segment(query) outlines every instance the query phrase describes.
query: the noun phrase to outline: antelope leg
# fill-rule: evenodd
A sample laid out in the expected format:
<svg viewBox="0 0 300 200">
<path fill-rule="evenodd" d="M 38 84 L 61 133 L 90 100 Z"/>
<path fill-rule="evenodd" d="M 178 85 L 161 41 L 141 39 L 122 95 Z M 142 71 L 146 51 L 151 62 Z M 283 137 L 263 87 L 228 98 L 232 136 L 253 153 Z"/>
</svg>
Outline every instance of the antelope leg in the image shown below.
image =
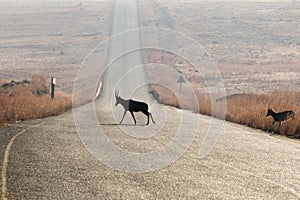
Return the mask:
<svg viewBox="0 0 300 200">
<path fill-rule="evenodd" d="M 119 124 L 121 124 L 127 111 L 125 110 L 122 118 Z"/>
<path fill-rule="evenodd" d="M 134 115 L 132 111 L 130 111 L 131 114 L 134 120 L 134 121 L 136 125 L 136 120 Z"/>
<path fill-rule="evenodd" d="M 155 121 L 154 121 L 151 113 L 149 113 L 149 114 L 151 118 L 153 123 L 155 124 Z"/>
<path fill-rule="evenodd" d="M 147 121 L 146 125 L 150 124 L 149 123 L 149 114 L 151 113 L 144 111 L 141 112 L 147 116 Z"/>
</svg>

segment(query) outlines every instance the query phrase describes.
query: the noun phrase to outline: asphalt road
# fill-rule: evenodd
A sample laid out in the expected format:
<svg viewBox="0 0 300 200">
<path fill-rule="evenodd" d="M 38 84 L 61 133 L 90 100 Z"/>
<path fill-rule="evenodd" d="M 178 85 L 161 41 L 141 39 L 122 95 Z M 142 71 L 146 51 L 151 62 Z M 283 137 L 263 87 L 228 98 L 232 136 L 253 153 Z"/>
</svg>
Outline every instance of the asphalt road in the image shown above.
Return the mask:
<svg viewBox="0 0 300 200">
<path fill-rule="evenodd" d="M 96 102 L 55 117 L 16 124 L 1 130 L 0 138 L 1 146 L 2 178 L 1 184 L 2 198 L 15 199 L 300 199 L 300 142 L 282 137 L 270 135 L 266 133 L 234 124 L 225 122 L 217 144 L 206 158 L 199 159 L 199 151 L 211 122 L 211 118 L 165 106 L 158 105 L 148 95 L 146 86 L 141 87 L 146 81 L 143 70 L 140 66 L 141 62 L 139 51 L 127 52 L 140 47 L 137 32 L 123 33 L 125 31 L 138 26 L 136 5 L 134 1 L 128 1 L 116 0 L 112 30 L 113 35 L 120 33 L 111 43 L 110 61 L 117 59 L 108 69 L 105 80 L 103 96 Z M 149 103 L 154 118 L 157 123 L 144 126 L 146 119 L 142 114 L 136 114 L 137 126 L 132 126 L 133 121 L 128 113 L 122 126 L 117 125 L 123 112 L 122 108 L 113 106 L 115 88 L 119 89 L 121 96 L 143 100 Z M 10 149 L 8 160 L 4 157 L 4 153 L 10 140 L 19 133 Z"/>
</svg>

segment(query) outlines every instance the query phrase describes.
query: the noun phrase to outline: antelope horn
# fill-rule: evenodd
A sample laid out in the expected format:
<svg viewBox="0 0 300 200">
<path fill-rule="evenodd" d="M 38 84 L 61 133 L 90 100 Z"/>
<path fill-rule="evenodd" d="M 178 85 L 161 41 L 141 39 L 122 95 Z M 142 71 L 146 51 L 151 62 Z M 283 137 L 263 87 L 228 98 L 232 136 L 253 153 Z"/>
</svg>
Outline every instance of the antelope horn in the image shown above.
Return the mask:
<svg viewBox="0 0 300 200">
<path fill-rule="evenodd" d="M 115 93 L 116 98 L 119 94 L 119 91 L 117 89 L 115 92 Z"/>
</svg>

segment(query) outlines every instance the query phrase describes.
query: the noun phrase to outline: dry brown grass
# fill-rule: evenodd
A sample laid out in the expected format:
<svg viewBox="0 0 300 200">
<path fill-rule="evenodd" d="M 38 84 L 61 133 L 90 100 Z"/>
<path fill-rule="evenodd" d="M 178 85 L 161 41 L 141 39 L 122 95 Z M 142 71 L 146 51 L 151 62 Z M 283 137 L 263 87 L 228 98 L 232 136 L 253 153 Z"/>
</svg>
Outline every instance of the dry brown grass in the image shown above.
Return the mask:
<svg viewBox="0 0 300 200">
<path fill-rule="evenodd" d="M 270 131 L 284 135 L 293 137 L 300 138 L 300 108 L 299 104 L 300 100 L 300 92 L 282 91 L 275 91 L 270 93 L 264 94 L 248 94 L 236 96 L 232 98 L 227 98 L 227 111 L 226 120 L 241 124 L 260 129 Z M 270 126 L 274 119 L 271 117 L 266 117 L 268 105 L 277 112 L 281 112 L 287 110 L 292 110 L 296 113 L 295 120 L 288 120 L 283 122 L 281 128 L 277 122 L 274 126 Z"/>
<path fill-rule="evenodd" d="M 170 90 L 167 88 L 157 84 L 152 84 L 151 87 L 151 92 L 155 98 L 156 98 L 158 102 L 166 105 L 173 106 L 175 107 L 180 108 L 180 103 L 178 99 L 174 93 Z"/>
<path fill-rule="evenodd" d="M 226 97 L 226 115 L 225 119 L 232 122 L 267 131 L 271 131 L 278 134 L 296 138 L 300 138 L 300 92 L 284 91 L 274 91 L 274 92 L 263 94 L 243 94 Z M 156 85 L 152 85 L 152 93 L 156 94 L 156 98 L 162 103 L 184 109 L 187 109 L 197 111 L 199 106 L 199 113 L 207 115 L 212 115 L 212 103 L 209 95 L 198 93 L 197 95 L 198 101 L 198 105 L 191 105 L 188 98 L 182 98 L 178 99 L 174 94 L 164 87 Z M 278 123 L 272 126 L 273 118 L 271 117 L 266 117 L 267 110 L 269 105 L 277 112 L 288 110 L 292 110 L 296 113 L 295 120 L 291 120 L 283 121 L 280 128 Z M 213 106 L 217 108 L 224 105 L 225 98 L 215 102 Z M 222 115 L 217 113 L 213 115 L 218 118 Z"/>
<path fill-rule="evenodd" d="M 9 87 L 5 89 L 0 87 L 0 124 L 2 125 L 9 122 L 13 122 L 23 120 L 35 119 L 42 118 L 49 116 L 61 114 L 63 112 L 72 108 L 72 100 L 71 95 L 60 92 L 55 92 L 55 99 L 51 100 L 48 87 L 44 78 L 40 76 L 33 76 L 32 80 L 26 84 L 20 84 Z"/>
</svg>

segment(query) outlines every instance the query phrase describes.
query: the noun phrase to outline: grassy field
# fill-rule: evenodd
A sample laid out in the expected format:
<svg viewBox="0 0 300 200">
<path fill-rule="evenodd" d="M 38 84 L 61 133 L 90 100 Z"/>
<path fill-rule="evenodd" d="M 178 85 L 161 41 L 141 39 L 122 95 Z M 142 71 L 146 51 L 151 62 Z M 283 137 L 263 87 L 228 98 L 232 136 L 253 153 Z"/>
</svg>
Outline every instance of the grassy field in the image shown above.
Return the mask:
<svg viewBox="0 0 300 200">
<path fill-rule="evenodd" d="M 0 24 L 1 29 L 0 33 L 0 125 L 9 122 L 40 118 L 53 115 L 57 115 L 72 108 L 72 92 L 77 73 L 83 61 L 92 49 L 101 42 L 108 38 L 111 18 L 112 1 L 93 1 L 84 2 L 77 0 L 70 1 L 1 1 Z M 51 76 L 56 78 L 56 92 L 54 100 L 50 100 L 49 88 Z M 99 52 L 97 65 L 105 65 L 105 61 L 106 53 L 100 54 Z M 83 99 L 79 99 L 75 104 L 80 104 L 90 101 L 90 96 Z M 1 87 L 4 84 L 12 83 L 13 80 L 16 84 L 12 87 L 6 88 Z"/>
<path fill-rule="evenodd" d="M 7 83 L 3 83 L 0 89 L 0 125 L 3 125 L 7 123 L 26 120 L 43 118 L 48 116 L 57 115 L 72 108 L 72 96 L 63 92 L 59 92 L 55 93 L 55 98 L 51 99 L 48 85 L 44 77 L 38 76 L 33 76 L 31 80 L 16 81 Z"/>
<path fill-rule="evenodd" d="M 148 76 L 150 82 L 157 82 L 161 84 L 152 84 L 152 91 L 159 99 L 163 103 L 186 109 L 195 110 L 211 116 L 211 106 L 221 106 L 226 98 L 226 120 L 260 129 L 298 138 L 300 137 L 300 104 L 299 78 L 300 72 L 299 64 L 300 60 L 300 38 L 297 34 L 300 30 L 296 24 L 300 16 L 298 11 L 300 4 L 295 2 L 270 1 L 266 2 L 258 1 L 242 1 L 238 2 L 224 1 L 177 1 L 155 0 L 151 1 L 141 1 L 139 6 L 144 11 L 141 15 L 141 26 L 146 27 L 157 27 L 175 30 L 191 38 L 202 46 L 206 53 L 214 62 L 222 77 L 226 96 L 220 96 L 219 101 L 211 101 L 211 92 L 207 87 L 209 80 L 212 85 L 214 80 L 204 76 L 198 69 L 179 55 L 159 49 L 144 50 L 144 59 Z M 277 122 L 273 127 L 269 127 L 273 121 L 272 117 L 266 117 L 267 110 L 269 105 L 276 111 L 293 110 L 296 114 L 296 119 L 284 122 L 280 128 Z M 181 74 L 187 82 L 182 85 L 182 95 L 178 93 L 179 88 L 177 80 Z M 183 43 L 182 38 L 172 35 L 172 46 Z M 161 37 L 149 32 L 143 35 L 144 38 Z M 204 51 L 200 49 L 194 49 L 192 45 L 190 57 L 194 56 L 193 52 Z M 197 96 L 198 103 L 192 102 L 193 94 Z M 193 58 L 200 63 L 193 63 L 201 66 L 201 58 Z M 182 47 L 178 45 L 179 52 Z M 187 43 L 185 49 L 189 48 Z"/>
<path fill-rule="evenodd" d="M 113 1 L 90 1 L 84 2 L 77 0 L 69 1 L 1 1 L 0 5 L 2 9 L 0 13 L 0 25 L 1 29 L 0 34 L 0 80 L 15 80 L 30 79 L 34 75 L 40 75 L 48 79 L 55 76 L 57 80 L 57 90 L 68 93 L 72 93 L 74 82 L 78 71 L 83 61 L 92 49 L 100 43 L 109 37 L 110 24 L 112 5 Z M 102 54 L 103 58 L 99 65 L 105 63 L 106 54 Z"/>
</svg>

